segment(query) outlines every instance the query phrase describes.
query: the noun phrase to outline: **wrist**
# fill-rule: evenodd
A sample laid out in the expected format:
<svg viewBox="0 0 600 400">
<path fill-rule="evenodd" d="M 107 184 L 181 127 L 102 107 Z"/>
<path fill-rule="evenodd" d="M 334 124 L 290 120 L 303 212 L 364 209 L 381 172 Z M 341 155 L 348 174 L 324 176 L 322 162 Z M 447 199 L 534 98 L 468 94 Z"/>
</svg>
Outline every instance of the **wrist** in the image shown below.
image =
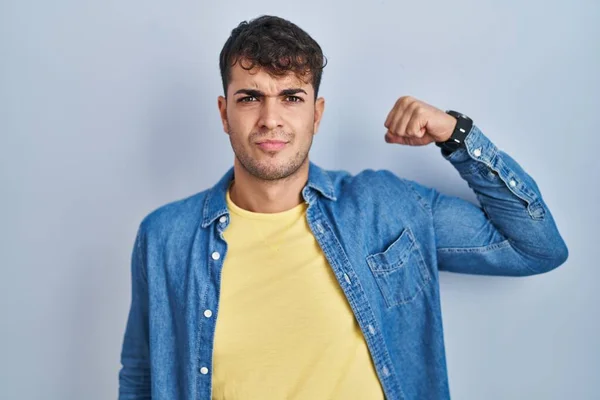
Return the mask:
<svg viewBox="0 0 600 400">
<path fill-rule="evenodd" d="M 444 149 L 446 154 L 449 154 L 461 148 L 465 148 L 465 140 L 472 128 L 473 122 L 470 118 L 463 114 L 452 110 L 447 110 L 446 113 L 455 120 L 454 127 L 451 133 L 445 141 L 435 142 L 436 146 Z"/>
<path fill-rule="evenodd" d="M 457 118 L 451 115 L 446 113 L 446 115 L 448 122 L 448 128 L 446 132 L 440 139 L 440 140 L 435 141 L 438 143 L 442 143 L 447 141 L 451 139 L 453 133 L 456 128 L 457 122 L 458 122 Z"/>
</svg>

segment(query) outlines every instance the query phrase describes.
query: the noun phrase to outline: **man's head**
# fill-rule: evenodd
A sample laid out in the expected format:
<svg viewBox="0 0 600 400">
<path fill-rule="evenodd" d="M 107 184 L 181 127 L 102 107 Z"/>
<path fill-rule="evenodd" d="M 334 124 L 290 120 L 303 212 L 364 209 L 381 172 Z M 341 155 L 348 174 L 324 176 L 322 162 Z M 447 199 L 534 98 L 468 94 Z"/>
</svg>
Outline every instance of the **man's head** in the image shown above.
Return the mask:
<svg viewBox="0 0 600 400">
<path fill-rule="evenodd" d="M 292 23 L 278 17 L 264 16 L 247 22 L 243 22 L 233 30 L 220 54 L 220 67 L 224 90 L 224 97 L 220 97 L 218 102 L 224 129 L 229 136 L 238 164 L 254 176 L 263 180 L 276 180 L 288 177 L 308 162 L 308 153 L 312 143 L 312 139 L 318 128 L 324 108 L 324 99 L 316 97 L 325 61 L 320 46 L 304 31 Z"/>
</svg>

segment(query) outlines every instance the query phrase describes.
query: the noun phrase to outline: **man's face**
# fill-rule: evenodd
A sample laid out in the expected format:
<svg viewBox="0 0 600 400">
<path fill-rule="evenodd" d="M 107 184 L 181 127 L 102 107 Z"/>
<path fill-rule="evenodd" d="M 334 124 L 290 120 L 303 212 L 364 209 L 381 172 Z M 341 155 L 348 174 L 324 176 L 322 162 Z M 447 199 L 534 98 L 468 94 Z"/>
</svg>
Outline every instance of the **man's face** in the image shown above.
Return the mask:
<svg viewBox="0 0 600 400">
<path fill-rule="evenodd" d="M 254 176 L 263 180 L 275 180 L 287 178 L 308 162 L 308 155 L 312 142 L 313 136 L 317 131 L 324 107 L 324 98 L 319 98 L 315 102 L 313 84 L 304 82 L 291 73 L 281 77 L 273 77 L 262 70 L 255 68 L 249 71 L 240 67 L 238 62 L 232 69 L 226 99 L 220 96 L 218 102 L 224 129 L 229 136 L 238 164 Z"/>
</svg>

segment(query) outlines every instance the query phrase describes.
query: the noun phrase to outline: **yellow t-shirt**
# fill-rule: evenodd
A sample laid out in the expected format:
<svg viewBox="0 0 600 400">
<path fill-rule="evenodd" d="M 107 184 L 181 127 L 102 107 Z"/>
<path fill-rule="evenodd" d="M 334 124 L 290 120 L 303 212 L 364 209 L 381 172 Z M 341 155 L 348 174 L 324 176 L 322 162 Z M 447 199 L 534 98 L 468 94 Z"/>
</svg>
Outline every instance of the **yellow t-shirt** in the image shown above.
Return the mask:
<svg viewBox="0 0 600 400">
<path fill-rule="evenodd" d="M 219 309 L 216 326 L 213 367 L 213 400 L 257 399 L 264 400 L 384 399 L 384 396 L 363 336 L 347 301 L 306 220 L 306 206 L 305 202 L 285 212 L 267 214 L 250 212 L 235 205 L 227 193 L 227 202 L 231 217 L 230 224 L 224 233 L 228 248 L 222 272 Z"/>
</svg>

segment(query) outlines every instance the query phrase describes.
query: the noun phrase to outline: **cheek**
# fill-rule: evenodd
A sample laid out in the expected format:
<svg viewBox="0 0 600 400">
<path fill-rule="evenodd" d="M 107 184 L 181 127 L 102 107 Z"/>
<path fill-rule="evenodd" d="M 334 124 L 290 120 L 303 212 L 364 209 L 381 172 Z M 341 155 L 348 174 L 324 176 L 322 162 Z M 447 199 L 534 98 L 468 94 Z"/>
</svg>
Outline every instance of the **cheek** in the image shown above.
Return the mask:
<svg viewBox="0 0 600 400">
<path fill-rule="evenodd" d="M 314 112 L 311 110 L 303 110 L 302 113 L 298 113 L 294 116 L 293 123 L 294 129 L 297 134 L 307 135 L 313 132 L 314 124 Z"/>
<path fill-rule="evenodd" d="M 228 122 L 231 131 L 239 135 L 243 135 L 251 133 L 253 128 L 255 125 L 255 120 L 254 116 L 247 113 L 234 112 L 228 115 Z"/>
</svg>

